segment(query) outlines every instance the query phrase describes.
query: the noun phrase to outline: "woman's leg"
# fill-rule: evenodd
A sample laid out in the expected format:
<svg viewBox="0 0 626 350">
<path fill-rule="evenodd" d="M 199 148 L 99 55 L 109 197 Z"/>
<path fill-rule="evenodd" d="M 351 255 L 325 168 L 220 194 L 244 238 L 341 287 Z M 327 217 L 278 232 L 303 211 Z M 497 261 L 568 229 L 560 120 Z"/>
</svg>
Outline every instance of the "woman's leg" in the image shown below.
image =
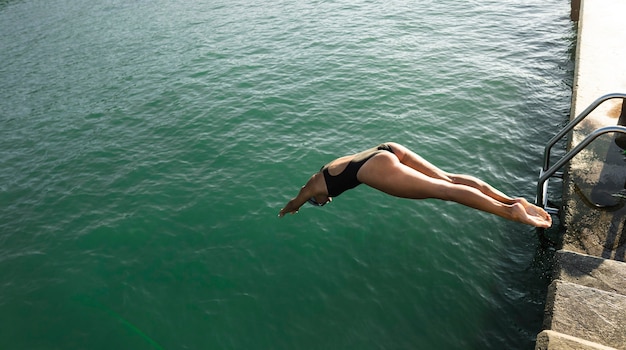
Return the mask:
<svg viewBox="0 0 626 350">
<path fill-rule="evenodd" d="M 448 201 L 452 201 L 511 220 L 539 227 L 551 227 L 551 217 L 538 207 L 536 208 L 524 200 L 531 207 L 527 208 L 521 201 L 515 200 L 511 203 L 503 202 L 491 197 L 474 187 L 438 178 L 431 177 L 400 162 L 398 158 L 390 154 L 382 153 L 372 158 L 362 166 L 358 175 L 360 181 L 372 187 L 391 195 L 404 198 L 419 199 L 434 198 Z"/>
<path fill-rule="evenodd" d="M 487 183 L 473 176 L 461 174 L 452 174 L 444 171 L 429 162 L 414 152 L 399 144 L 390 142 L 391 147 L 401 163 L 430 177 L 447 181 L 456 184 L 472 187 L 477 189 L 486 195 L 501 202 L 508 204 L 512 204 L 518 201 L 506 195 Z"/>
<path fill-rule="evenodd" d="M 510 197 L 495 188 L 484 181 L 470 175 L 460 174 L 448 174 L 448 176 L 452 181 L 453 183 L 472 187 L 477 189 L 486 195 L 501 202 L 508 204 L 512 204 L 516 202 L 516 199 Z"/>
</svg>

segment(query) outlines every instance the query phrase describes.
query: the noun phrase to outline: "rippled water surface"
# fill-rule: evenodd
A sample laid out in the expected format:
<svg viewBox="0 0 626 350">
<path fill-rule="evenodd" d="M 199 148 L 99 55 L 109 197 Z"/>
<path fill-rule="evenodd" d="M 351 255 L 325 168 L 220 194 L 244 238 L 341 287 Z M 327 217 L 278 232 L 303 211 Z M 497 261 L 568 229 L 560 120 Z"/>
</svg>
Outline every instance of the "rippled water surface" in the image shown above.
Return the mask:
<svg viewBox="0 0 626 350">
<path fill-rule="evenodd" d="M 0 0 L 0 343 L 0 349 L 531 349 L 541 324 L 551 252 L 533 229 L 451 203 L 396 199 L 361 185 L 323 208 L 303 207 L 298 215 L 277 219 L 278 210 L 320 166 L 333 159 L 387 141 L 401 142 L 445 170 L 474 174 L 508 193 L 532 199 L 544 143 L 567 118 L 570 100 L 574 31 L 567 1 L 367 1 L 253 1 L 241 0 L 152 1 Z"/>
</svg>

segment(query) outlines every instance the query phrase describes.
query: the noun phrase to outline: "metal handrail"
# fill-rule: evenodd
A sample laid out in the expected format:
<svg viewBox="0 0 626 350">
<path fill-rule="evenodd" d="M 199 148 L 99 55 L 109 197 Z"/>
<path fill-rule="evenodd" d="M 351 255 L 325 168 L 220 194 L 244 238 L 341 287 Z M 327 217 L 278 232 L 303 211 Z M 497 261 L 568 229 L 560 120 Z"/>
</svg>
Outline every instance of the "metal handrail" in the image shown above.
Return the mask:
<svg viewBox="0 0 626 350">
<path fill-rule="evenodd" d="M 543 169 L 542 167 L 537 185 L 537 194 L 536 203 L 540 205 L 550 213 L 554 214 L 558 214 L 558 209 L 547 207 L 547 190 L 548 184 L 547 180 L 551 177 L 562 167 L 587 146 L 598 137 L 604 134 L 614 132 L 626 134 L 626 126 L 606 126 L 608 127 L 603 127 L 596 130 L 590 134 L 582 141 L 567 153 L 549 169 Z"/>
<path fill-rule="evenodd" d="M 599 98 L 586 108 L 579 116 L 572 120 L 558 133 L 549 141 L 545 148 L 544 153 L 544 158 L 542 170 L 547 171 L 550 165 L 550 155 L 552 147 L 564 136 L 568 133 L 600 105 L 604 102 L 611 99 L 618 98 L 626 99 L 626 93 L 612 93 L 603 96 Z"/>
</svg>

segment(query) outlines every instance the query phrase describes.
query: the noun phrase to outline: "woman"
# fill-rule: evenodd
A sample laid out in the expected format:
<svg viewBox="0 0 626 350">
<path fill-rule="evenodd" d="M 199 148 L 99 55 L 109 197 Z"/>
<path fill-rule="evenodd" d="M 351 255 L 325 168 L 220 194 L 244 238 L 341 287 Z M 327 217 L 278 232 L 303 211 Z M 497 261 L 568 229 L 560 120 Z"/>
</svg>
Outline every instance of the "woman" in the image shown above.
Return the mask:
<svg viewBox="0 0 626 350">
<path fill-rule="evenodd" d="M 291 200 L 287 204 L 279 213 L 279 218 L 288 213 L 295 214 L 304 203 L 308 202 L 317 206 L 323 206 L 341 193 L 362 183 L 391 195 L 404 198 L 417 199 L 435 198 L 448 201 L 452 201 L 514 221 L 542 228 L 549 228 L 552 223 L 551 217 L 546 211 L 522 198 L 512 198 L 504 194 L 483 181 L 469 175 L 451 174 L 443 171 L 400 144 L 389 142 L 359 153 L 339 158 L 322 167 L 320 171 L 314 174 L 300 190 L 297 196 Z"/>
</svg>

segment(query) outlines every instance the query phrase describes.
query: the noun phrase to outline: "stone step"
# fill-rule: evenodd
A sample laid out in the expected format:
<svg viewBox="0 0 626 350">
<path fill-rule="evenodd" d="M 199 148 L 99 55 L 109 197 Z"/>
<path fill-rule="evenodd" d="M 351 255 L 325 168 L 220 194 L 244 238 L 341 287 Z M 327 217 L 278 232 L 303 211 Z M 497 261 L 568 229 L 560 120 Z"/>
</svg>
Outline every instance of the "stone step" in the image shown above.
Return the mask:
<svg viewBox="0 0 626 350">
<path fill-rule="evenodd" d="M 626 295 L 626 263 L 583 254 L 565 250 L 559 250 L 556 255 L 556 262 L 554 279 L 559 279 L 565 281 L 614 293 Z"/>
<path fill-rule="evenodd" d="M 551 284 L 548 290 L 544 320 L 544 329 L 565 334 L 622 350 L 626 350 L 626 296 L 555 279 Z"/>
<path fill-rule="evenodd" d="M 543 330 L 537 337 L 535 350 L 616 350 L 616 348 L 606 346 L 568 335 L 549 330 Z"/>
</svg>

